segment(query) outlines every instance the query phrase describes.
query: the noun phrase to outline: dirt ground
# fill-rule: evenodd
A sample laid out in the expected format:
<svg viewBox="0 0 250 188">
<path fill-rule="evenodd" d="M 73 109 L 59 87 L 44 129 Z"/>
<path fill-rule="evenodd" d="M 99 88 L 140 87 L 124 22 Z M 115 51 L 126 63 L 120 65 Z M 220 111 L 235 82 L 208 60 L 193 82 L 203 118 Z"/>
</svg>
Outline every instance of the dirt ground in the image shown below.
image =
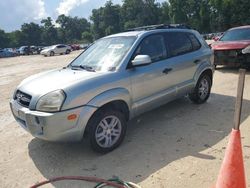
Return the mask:
<svg viewBox="0 0 250 188">
<path fill-rule="evenodd" d="M 15 87 L 27 76 L 50 69 L 62 67 L 68 64 L 79 52 L 74 52 L 68 55 L 49 57 L 45 58 L 39 55 L 0 59 L 0 99 L 1 103 L 0 114 L 0 187 L 7 188 L 28 187 L 39 181 L 56 176 L 71 175 L 94 176 L 105 178 L 109 178 L 115 175 L 122 179 L 138 183 L 144 188 L 173 188 L 177 187 L 196 188 L 211 187 L 216 180 L 223 157 L 233 122 L 234 107 L 238 77 L 236 69 L 220 68 L 214 73 L 214 83 L 211 96 L 207 103 L 200 105 L 195 105 L 185 98 L 181 98 L 166 105 L 143 115 L 129 122 L 127 134 L 123 143 L 119 148 L 112 152 L 104 155 L 96 154 L 88 147 L 87 143 L 52 143 L 38 140 L 22 129 L 12 117 L 8 103 Z M 250 187 L 250 75 L 248 71 L 246 78 L 242 117 L 242 141 L 246 173 L 249 187 Z M 66 182 L 54 183 L 47 187 L 89 187 L 82 182 Z"/>
</svg>

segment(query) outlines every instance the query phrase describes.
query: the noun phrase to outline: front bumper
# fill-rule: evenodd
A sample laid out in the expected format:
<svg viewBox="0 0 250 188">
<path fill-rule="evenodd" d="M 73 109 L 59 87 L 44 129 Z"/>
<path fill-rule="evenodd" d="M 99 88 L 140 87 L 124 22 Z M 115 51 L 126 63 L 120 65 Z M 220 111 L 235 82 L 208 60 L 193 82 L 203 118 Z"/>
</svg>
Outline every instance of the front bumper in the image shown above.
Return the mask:
<svg viewBox="0 0 250 188">
<path fill-rule="evenodd" d="M 50 51 L 41 51 L 40 54 L 43 55 L 49 55 L 50 53 Z"/>
<path fill-rule="evenodd" d="M 221 65 L 238 66 L 250 66 L 250 55 L 248 54 L 242 54 L 241 49 L 239 50 L 215 50 L 214 53 L 214 64 L 217 65 Z"/>
<path fill-rule="evenodd" d="M 85 106 L 69 110 L 58 112 L 53 113 L 34 111 L 28 109 L 28 108 L 24 107 L 17 103 L 17 101 L 12 99 L 10 102 L 10 105 L 12 113 L 17 122 L 27 131 L 33 136 L 44 140 L 53 141 L 79 141 L 82 139 L 85 128 L 89 119 L 96 110 L 96 108 L 89 106 Z M 72 114 L 76 114 L 77 118 L 73 120 L 68 120 L 68 116 Z"/>
</svg>

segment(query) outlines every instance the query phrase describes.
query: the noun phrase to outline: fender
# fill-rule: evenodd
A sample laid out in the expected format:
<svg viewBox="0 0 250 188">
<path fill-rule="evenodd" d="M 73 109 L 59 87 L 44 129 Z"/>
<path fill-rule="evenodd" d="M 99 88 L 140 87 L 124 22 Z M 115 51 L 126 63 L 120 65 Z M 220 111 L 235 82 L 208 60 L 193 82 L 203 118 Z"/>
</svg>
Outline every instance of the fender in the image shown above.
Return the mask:
<svg viewBox="0 0 250 188">
<path fill-rule="evenodd" d="M 211 70 L 213 74 L 214 71 L 212 65 L 207 61 L 204 62 L 200 64 L 200 65 L 197 69 L 194 76 L 194 80 L 195 86 L 197 82 L 202 73 L 207 70 Z"/>
<path fill-rule="evenodd" d="M 96 96 L 87 103 L 87 105 L 96 107 L 100 107 L 110 102 L 117 100 L 121 100 L 127 103 L 129 110 L 131 109 L 131 105 L 132 103 L 129 91 L 127 89 L 123 88 L 114 88 L 103 92 Z"/>
</svg>

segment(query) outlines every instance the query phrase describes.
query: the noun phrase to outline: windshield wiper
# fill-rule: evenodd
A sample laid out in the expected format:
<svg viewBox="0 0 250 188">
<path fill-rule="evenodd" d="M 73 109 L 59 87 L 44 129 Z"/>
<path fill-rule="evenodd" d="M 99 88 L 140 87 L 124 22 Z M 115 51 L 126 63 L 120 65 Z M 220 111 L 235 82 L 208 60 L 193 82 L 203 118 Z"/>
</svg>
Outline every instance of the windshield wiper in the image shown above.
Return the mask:
<svg viewBox="0 0 250 188">
<path fill-rule="evenodd" d="M 94 71 L 93 67 L 85 65 L 80 65 L 76 66 L 71 66 L 72 69 L 76 69 L 79 70 L 79 68 L 82 69 L 87 70 L 85 71 L 95 72 L 95 69 Z"/>
<path fill-rule="evenodd" d="M 85 70 L 95 72 L 95 69 L 94 71 L 93 67 L 85 65 L 80 65 L 79 67 Z"/>
</svg>

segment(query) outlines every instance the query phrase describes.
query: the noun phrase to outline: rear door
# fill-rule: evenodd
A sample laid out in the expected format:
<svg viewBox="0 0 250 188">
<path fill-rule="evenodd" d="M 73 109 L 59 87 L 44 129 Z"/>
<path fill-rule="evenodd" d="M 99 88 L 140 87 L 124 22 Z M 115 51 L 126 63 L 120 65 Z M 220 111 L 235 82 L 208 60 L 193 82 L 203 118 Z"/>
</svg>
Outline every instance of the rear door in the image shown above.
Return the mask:
<svg viewBox="0 0 250 188">
<path fill-rule="evenodd" d="M 173 64 L 173 67 L 175 71 L 175 76 L 176 74 L 175 80 L 178 84 L 177 86 L 177 90 L 180 95 L 188 91 L 194 84 L 194 76 L 197 69 L 202 60 L 200 57 L 201 57 L 199 49 L 201 48 L 201 45 L 197 39 L 192 33 L 186 32 L 167 32 L 165 35 L 165 41 L 169 54 L 168 59 L 169 63 Z"/>
</svg>

